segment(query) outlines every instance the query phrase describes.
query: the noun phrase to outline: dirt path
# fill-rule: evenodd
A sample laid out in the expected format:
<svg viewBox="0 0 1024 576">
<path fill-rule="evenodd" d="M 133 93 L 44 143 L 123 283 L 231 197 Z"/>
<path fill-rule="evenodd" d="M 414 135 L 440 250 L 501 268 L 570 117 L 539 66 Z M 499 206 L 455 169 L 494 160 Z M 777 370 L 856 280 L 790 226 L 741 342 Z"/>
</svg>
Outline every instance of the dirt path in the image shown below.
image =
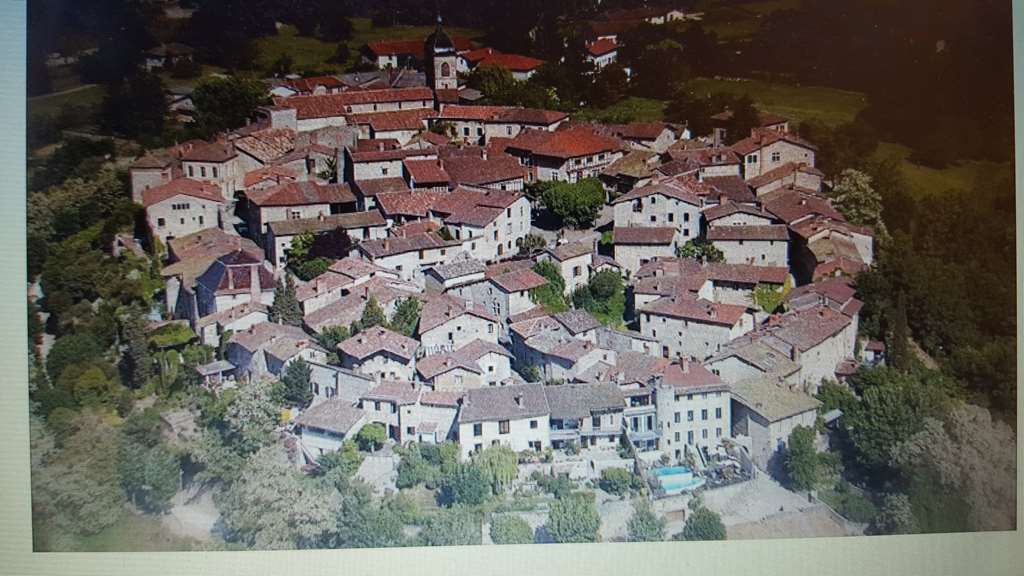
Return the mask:
<svg viewBox="0 0 1024 576">
<path fill-rule="evenodd" d="M 172 500 L 172 509 L 160 519 L 166 528 L 177 535 L 191 538 L 203 542 L 208 542 L 214 539 L 213 530 L 219 518 L 219 513 L 213 501 L 212 491 L 202 489 L 196 493 L 185 491 L 179 492 Z"/>
<path fill-rule="evenodd" d="M 48 98 L 65 95 L 88 89 L 98 86 L 95 84 L 83 84 L 78 86 L 57 92 L 53 92 L 28 98 L 29 101 L 40 101 Z"/>
</svg>

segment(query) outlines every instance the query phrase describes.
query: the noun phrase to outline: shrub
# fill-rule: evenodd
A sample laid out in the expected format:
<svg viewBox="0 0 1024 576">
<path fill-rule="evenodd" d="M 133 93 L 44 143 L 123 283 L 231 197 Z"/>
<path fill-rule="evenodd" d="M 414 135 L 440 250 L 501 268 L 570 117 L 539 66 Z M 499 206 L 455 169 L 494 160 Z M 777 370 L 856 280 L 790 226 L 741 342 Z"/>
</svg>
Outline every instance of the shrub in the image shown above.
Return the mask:
<svg viewBox="0 0 1024 576">
<path fill-rule="evenodd" d="M 375 422 L 363 426 L 357 434 L 355 439 L 361 450 L 372 452 L 381 448 L 387 439 L 387 434 L 383 425 Z"/>
<path fill-rule="evenodd" d="M 689 541 L 700 540 L 726 540 L 726 530 L 718 514 L 704 507 L 699 507 L 691 513 L 687 519 L 682 533 L 675 536 L 675 540 L 684 539 Z"/>
<path fill-rule="evenodd" d="M 546 492 L 551 494 L 560 499 L 571 493 L 575 486 L 565 473 L 555 476 L 543 474 L 536 471 L 532 477 L 537 483 L 540 488 Z"/>
<path fill-rule="evenodd" d="M 534 542 L 533 531 L 529 524 L 519 516 L 514 514 L 508 514 L 493 518 L 490 528 L 490 535 L 495 544 L 528 544 Z"/>
<path fill-rule="evenodd" d="M 639 489 L 641 485 L 639 477 L 627 470 L 620 468 L 609 468 L 601 471 L 601 477 L 598 484 L 601 489 L 609 493 L 619 495 L 625 495 L 630 493 Z"/>
</svg>

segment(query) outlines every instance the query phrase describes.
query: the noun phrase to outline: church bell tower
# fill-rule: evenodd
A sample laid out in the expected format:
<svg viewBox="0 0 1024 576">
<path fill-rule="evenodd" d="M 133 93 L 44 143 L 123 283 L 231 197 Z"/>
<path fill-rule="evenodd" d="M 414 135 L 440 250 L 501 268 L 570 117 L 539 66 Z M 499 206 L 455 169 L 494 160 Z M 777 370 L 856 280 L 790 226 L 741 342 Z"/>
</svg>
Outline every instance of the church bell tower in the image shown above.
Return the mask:
<svg viewBox="0 0 1024 576">
<path fill-rule="evenodd" d="M 428 86 L 435 90 L 457 89 L 458 85 L 457 72 L 457 54 L 454 44 L 449 36 L 444 31 L 441 25 L 441 18 L 439 14 L 437 21 L 437 26 L 434 32 L 427 37 L 424 50 L 426 79 Z"/>
</svg>

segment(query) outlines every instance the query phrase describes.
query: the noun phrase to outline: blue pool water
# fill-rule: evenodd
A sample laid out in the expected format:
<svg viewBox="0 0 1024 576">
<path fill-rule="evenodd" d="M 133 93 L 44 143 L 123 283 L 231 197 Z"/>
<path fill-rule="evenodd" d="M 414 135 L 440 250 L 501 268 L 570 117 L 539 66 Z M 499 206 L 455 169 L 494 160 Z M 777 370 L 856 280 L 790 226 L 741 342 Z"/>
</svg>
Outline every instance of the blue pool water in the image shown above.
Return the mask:
<svg viewBox="0 0 1024 576">
<path fill-rule="evenodd" d="M 665 467 L 653 469 L 652 473 L 657 479 L 666 494 L 673 495 L 686 491 L 695 489 L 703 485 L 706 480 L 694 476 L 692 471 L 687 467 L 678 466 L 674 467 Z"/>
<path fill-rule="evenodd" d="M 680 466 L 676 466 L 674 467 L 669 467 L 653 468 L 652 473 L 656 476 L 666 476 L 686 474 L 692 474 L 692 471 L 688 467 Z"/>
</svg>

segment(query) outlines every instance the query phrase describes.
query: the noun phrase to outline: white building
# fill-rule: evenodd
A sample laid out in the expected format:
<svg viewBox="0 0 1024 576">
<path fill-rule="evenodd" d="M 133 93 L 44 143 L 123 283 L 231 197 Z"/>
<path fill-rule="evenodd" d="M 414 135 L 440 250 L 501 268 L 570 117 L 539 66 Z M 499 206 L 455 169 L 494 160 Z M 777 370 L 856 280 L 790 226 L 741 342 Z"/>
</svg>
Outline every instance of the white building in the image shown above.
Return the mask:
<svg viewBox="0 0 1024 576">
<path fill-rule="evenodd" d="M 463 251 L 463 243 L 458 240 L 444 240 L 436 231 L 402 237 L 390 237 L 362 242 L 357 247 L 361 257 L 381 267 L 397 271 L 401 279 L 421 286 L 425 284 L 424 273 L 425 269 L 452 261 Z"/>
<path fill-rule="evenodd" d="M 816 146 L 791 133 L 773 129 L 754 129 L 749 137 L 734 143 L 730 148 L 743 159 L 743 175 L 746 181 L 765 174 L 788 163 L 798 163 L 813 167 L 815 163 Z"/>
<path fill-rule="evenodd" d="M 221 226 L 221 211 L 224 205 L 224 200 L 218 187 L 213 184 L 185 178 L 177 178 L 167 183 L 146 189 L 142 193 L 142 203 L 146 210 L 146 217 L 151 233 L 164 244 L 171 238 L 184 236 L 208 228 Z"/>
<path fill-rule="evenodd" d="M 623 412 L 626 406 L 625 396 L 615 383 L 596 383 L 594 384 L 565 384 L 554 386 L 544 386 L 550 411 L 550 437 L 552 448 L 559 449 L 572 445 L 585 449 L 617 450 L 623 433 Z"/>
<path fill-rule="evenodd" d="M 739 440 L 749 443 L 751 458 L 758 467 L 770 471 L 781 470 L 781 457 L 788 445 L 790 433 L 799 425 L 814 428 L 821 402 L 802 392 L 796 391 L 770 378 L 757 378 L 732 384 L 733 435 Z"/>
<path fill-rule="evenodd" d="M 432 386 L 434 390 L 459 392 L 471 388 L 499 385 L 506 382 L 512 377 L 511 364 L 511 353 L 495 343 L 482 340 L 475 340 L 452 352 L 425 356 L 418 361 L 416 367 L 417 373 L 423 382 Z"/>
<path fill-rule="evenodd" d="M 639 227 L 615 227 L 613 231 L 614 253 L 615 260 L 630 274 L 634 274 L 645 264 L 657 258 L 670 258 L 675 256 L 677 243 L 679 239 L 677 227 L 671 226 L 661 226 L 657 227 L 645 226 Z"/>
<path fill-rule="evenodd" d="M 683 243 L 699 236 L 701 229 L 701 209 L 704 204 L 702 197 L 708 193 L 708 187 L 692 178 L 663 180 L 638 188 L 612 201 L 615 227 L 619 228 L 632 227 L 674 227 L 678 232 L 678 242 Z"/>
<path fill-rule="evenodd" d="M 308 361 L 320 363 L 326 362 L 327 353 L 298 327 L 266 322 L 251 326 L 246 330 L 234 333 L 228 342 L 226 357 L 236 368 L 236 375 L 241 379 L 252 379 L 270 375 L 280 377 L 289 364 L 300 358 Z"/>
<path fill-rule="evenodd" d="M 436 295 L 428 298 L 422 308 L 417 332 L 422 346 L 428 354 L 443 351 L 454 351 L 475 340 L 482 340 L 497 344 L 499 333 L 498 318 L 485 308 L 475 305 L 471 302 L 448 295 Z"/>
<path fill-rule="evenodd" d="M 685 359 L 666 367 L 654 381 L 657 419 L 660 430 L 660 448 L 677 461 L 684 461 L 686 447 L 707 451 L 718 445 L 722 439 L 731 437 L 730 388 L 718 377 L 696 362 Z"/>
<path fill-rule="evenodd" d="M 552 261 L 558 267 L 562 277 L 565 281 L 565 294 L 569 295 L 577 289 L 588 284 L 593 273 L 592 269 L 595 246 L 589 240 L 571 243 L 563 244 L 545 250 L 537 259 Z"/>
<path fill-rule="evenodd" d="M 378 326 L 363 331 L 338 344 L 342 367 L 375 377 L 378 381 L 398 379 L 412 381 L 414 377 L 416 351 L 419 347 L 418 341 Z"/>
<path fill-rule="evenodd" d="M 715 303 L 691 296 L 672 296 L 661 298 L 639 309 L 641 333 L 658 341 L 663 356 L 669 358 L 695 357 L 702 360 L 719 352 L 726 344 L 753 329 L 753 316 L 742 306 Z"/>
<path fill-rule="evenodd" d="M 748 264 L 762 266 L 789 267 L 789 231 L 786 225 L 726 226 L 711 226 L 707 232 L 707 239 L 724 254 L 725 262 L 732 264 Z"/>
<path fill-rule="evenodd" d="M 539 452 L 551 446 L 549 424 L 550 410 L 543 385 L 528 384 L 507 386 L 479 388 L 467 390 L 458 417 L 458 438 L 463 459 L 467 459 L 472 453 L 480 451 L 491 445 L 504 445 L 516 452 L 528 450 Z"/>
<path fill-rule="evenodd" d="M 586 178 L 598 177 L 605 168 L 623 156 L 625 145 L 617 139 L 599 134 L 592 128 L 584 126 L 572 126 L 550 132 L 541 130 L 525 130 L 508 143 L 506 152 L 520 159 L 521 163 L 529 169 L 528 181 L 560 181 L 577 182 Z"/>
<path fill-rule="evenodd" d="M 353 407 L 350 403 L 338 398 L 333 398 L 312 406 L 300 414 L 295 423 L 299 433 L 303 457 L 306 464 L 314 464 L 323 455 L 340 449 L 344 441 L 353 437 L 362 427 L 365 421 L 363 410 Z"/>
<path fill-rule="evenodd" d="M 268 222 L 265 242 L 268 260 L 279 270 L 287 266 L 287 255 L 296 236 L 307 233 L 316 235 L 340 230 L 344 230 L 354 244 L 366 240 L 386 238 L 387 234 L 387 224 L 378 211 L 318 215 L 313 218 L 291 219 Z"/>
</svg>

